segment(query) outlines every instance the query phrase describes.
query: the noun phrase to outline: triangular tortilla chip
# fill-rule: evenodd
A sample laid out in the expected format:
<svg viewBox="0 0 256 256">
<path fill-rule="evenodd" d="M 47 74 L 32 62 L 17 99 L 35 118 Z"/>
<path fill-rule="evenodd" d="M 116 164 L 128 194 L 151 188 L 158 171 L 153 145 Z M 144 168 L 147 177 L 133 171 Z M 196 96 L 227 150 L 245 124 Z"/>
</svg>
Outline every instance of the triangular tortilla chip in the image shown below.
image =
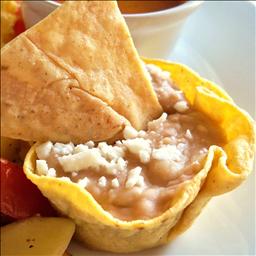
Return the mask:
<svg viewBox="0 0 256 256">
<path fill-rule="evenodd" d="M 111 139 L 122 130 L 125 123 L 131 123 L 135 128 L 140 129 L 144 128 L 149 120 L 158 117 L 162 110 L 151 85 L 149 78 L 135 49 L 127 27 L 115 1 L 68 1 L 45 19 L 18 37 L 1 50 L 1 78 L 2 136 L 38 141 L 49 140 L 68 142 L 72 141 L 76 143 L 91 139 L 97 141 Z"/>
</svg>

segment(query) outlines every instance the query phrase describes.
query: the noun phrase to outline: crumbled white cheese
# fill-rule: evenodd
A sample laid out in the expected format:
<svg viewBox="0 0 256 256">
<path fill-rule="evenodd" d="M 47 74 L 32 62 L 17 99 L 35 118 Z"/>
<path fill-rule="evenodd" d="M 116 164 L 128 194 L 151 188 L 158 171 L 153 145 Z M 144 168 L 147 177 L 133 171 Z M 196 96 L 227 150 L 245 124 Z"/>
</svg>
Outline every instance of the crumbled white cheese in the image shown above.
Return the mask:
<svg viewBox="0 0 256 256">
<path fill-rule="evenodd" d="M 77 184 L 83 188 L 84 188 L 88 185 L 90 180 L 86 177 L 85 177 L 82 179 L 78 180 L 78 183 Z"/>
<path fill-rule="evenodd" d="M 149 152 L 151 152 L 151 141 L 146 139 L 140 138 L 136 138 L 134 139 L 130 139 L 123 141 L 123 144 L 127 147 L 130 152 L 135 154 L 139 155 L 139 152 L 143 150 Z"/>
<path fill-rule="evenodd" d="M 182 152 L 187 148 L 187 145 L 184 143 L 180 143 L 177 145 L 177 149 Z"/>
<path fill-rule="evenodd" d="M 123 135 L 125 139 L 132 139 L 138 136 L 138 133 L 136 129 L 135 129 L 131 126 L 126 126 L 123 131 Z"/>
<path fill-rule="evenodd" d="M 137 185 L 141 187 L 143 187 L 145 185 L 144 178 L 142 175 L 140 175 L 136 184 Z"/>
<path fill-rule="evenodd" d="M 117 178 L 114 178 L 114 180 L 113 178 L 111 182 L 112 186 L 112 187 L 116 188 L 119 187 L 119 182 Z"/>
<path fill-rule="evenodd" d="M 120 147 L 116 146 L 108 145 L 107 143 L 103 142 L 102 142 L 98 144 L 98 148 L 100 149 L 102 156 L 110 160 L 116 159 L 116 161 L 119 157 L 123 157 L 124 155 L 124 149 Z"/>
<path fill-rule="evenodd" d="M 103 177 L 100 177 L 98 181 L 98 185 L 101 187 L 105 187 L 107 184 L 107 180 L 105 176 L 101 176 Z"/>
<path fill-rule="evenodd" d="M 189 108 L 189 107 L 186 101 L 179 101 L 174 105 L 174 109 L 179 112 L 181 113 L 186 112 Z"/>
<path fill-rule="evenodd" d="M 47 176 L 50 177 L 56 177 L 56 170 L 54 168 L 50 168 L 47 173 Z"/>
<path fill-rule="evenodd" d="M 166 121 L 168 116 L 167 113 L 163 113 L 159 118 L 148 123 L 148 127 L 149 129 L 153 129 L 157 127 L 162 126 L 160 125 Z"/>
<path fill-rule="evenodd" d="M 115 154 L 117 158 L 124 157 L 125 151 L 125 147 L 113 146 L 113 150 L 115 151 Z"/>
<path fill-rule="evenodd" d="M 153 64 L 147 64 L 146 67 L 150 73 L 152 77 L 153 76 L 154 76 L 164 79 L 169 79 L 171 74 L 169 73 L 171 72 L 165 71 L 164 71 L 160 68 L 157 66 Z"/>
<path fill-rule="evenodd" d="M 168 163 L 169 165 L 168 171 L 169 169 L 169 176 L 170 174 L 173 178 L 177 177 L 177 176 L 182 168 L 184 167 L 184 162 L 169 161 Z"/>
<path fill-rule="evenodd" d="M 158 160 L 170 160 L 179 161 L 181 156 L 181 153 L 175 145 L 168 145 L 158 149 L 154 149 L 152 153 L 152 158 Z"/>
<path fill-rule="evenodd" d="M 46 142 L 38 146 L 37 146 L 35 150 L 36 150 L 37 157 L 40 159 L 47 159 L 49 156 L 53 146 L 52 142 L 48 141 L 49 142 Z"/>
<path fill-rule="evenodd" d="M 164 79 L 169 80 L 171 75 L 171 73 L 170 72 L 161 70 L 161 75 L 162 79 Z"/>
<path fill-rule="evenodd" d="M 124 158 L 119 158 L 117 161 L 117 165 L 116 165 L 118 170 L 123 171 L 126 169 L 127 165 L 128 162 L 123 159 Z"/>
<path fill-rule="evenodd" d="M 138 132 L 138 137 L 144 137 L 146 134 L 147 133 L 143 130 L 142 130 Z"/>
<path fill-rule="evenodd" d="M 125 186 L 127 188 L 131 188 L 131 187 L 135 186 L 139 179 L 140 174 L 142 170 L 142 168 L 138 166 L 138 167 L 135 168 L 130 170 L 128 176 Z"/>
<path fill-rule="evenodd" d="M 60 157 L 58 157 L 58 159 L 62 167 L 65 172 L 69 172 L 78 171 L 89 168 L 93 168 L 97 169 L 101 166 L 106 166 L 108 163 L 105 158 L 102 157 L 98 148 L 92 148 L 92 149 L 88 149 L 82 152 L 73 155 L 69 155 Z"/>
<path fill-rule="evenodd" d="M 44 160 L 36 160 L 36 165 L 37 173 L 40 175 L 47 175 L 48 171 L 48 166 L 46 161 Z"/>
<path fill-rule="evenodd" d="M 116 175 L 118 171 L 122 171 L 121 172 L 125 170 L 127 166 L 127 161 L 125 160 L 121 157 L 119 158 L 111 160 L 106 166 L 105 165 L 108 174 L 115 175 Z"/>
<path fill-rule="evenodd" d="M 78 174 L 78 172 L 72 172 L 71 175 L 72 177 L 76 177 Z"/>
<path fill-rule="evenodd" d="M 117 164 L 116 160 L 111 160 L 111 162 L 108 162 L 106 166 L 105 165 L 107 173 L 111 175 L 116 175 L 118 170 L 117 168 Z"/>
<path fill-rule="evenodd" d="M 81 144 L 77 145 L 74 149 L 73 154 L 79 153 L 84 151 L 88 149 L 88 146 L 84 144 Z"/>
<path fill-rule="evenodd" d="M 150 160 L 150 153 L 148 151 L 142 150 L 139 152 L 139 157 L 141 162 L 145 164 L 149 162 Z"/>
<path fill-rule="evenodd" d="M 153 159 L 160 160 L 168 160 L 169 156 L 168 151 L 167 152 L 166 148 L 162 147 L 164 148 L 157 149 L 153 149 L 152 156 Z"/>
<path fill-rule="evenodd" d="M 71 182 L 71 179 L 68 177 L 59 177 L 58 179 L 63 181 L 70 182 Z"/>
<path fill-rule="evenodd" d="M 188 129 L 187 128 L 185 135 L 186 138 L 188 139 L 192 139 L 193 137 L 191 131 Z"/>
<path fill-rule="evenodd" d="M 74 147 L 73 143 L 70 142 L 69 144 L 57 143 L 54 144 L 53 149 L 56 154 L 61 155 L 65 155 L 72 154 L 74 149 Z"/>
<path fill-rule="evenodd" d="M 92 141 L 88 141 L 85 145 L 86 145 L 90 148 L 93 148 L 95 145 L 96 144 Z"/>
<path fill-rule="evenodd" d="M 148 215 L 149 216 L 150 216 L 155 213 L 155 209 L 156 207 L 154 201 L 155 200 L 146 199 L 142 199 L 140 202 L 140 207 L 141 211 L 147 213 Z"/>
<path fill-rule="evenodd" d="M 120 147 L 124 145 L 122 143 L 119 139 L 118 141 L 116 141 L 115 145 Z"/>
<path fill-rule="evenodd" d="M 104 155 L 105 154 L 106 154 L 108 150 L 109 146 L 106 142 L 100 142 L 98 145 L 98 147 Z"/>
</svg>

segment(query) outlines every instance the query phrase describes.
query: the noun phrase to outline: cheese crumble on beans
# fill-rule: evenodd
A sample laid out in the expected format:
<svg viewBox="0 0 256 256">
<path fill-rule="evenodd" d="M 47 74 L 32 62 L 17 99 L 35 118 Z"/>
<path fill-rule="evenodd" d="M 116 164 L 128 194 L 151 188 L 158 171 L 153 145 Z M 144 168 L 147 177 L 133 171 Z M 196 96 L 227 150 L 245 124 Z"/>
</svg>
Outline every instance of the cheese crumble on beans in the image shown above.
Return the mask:
<svg viewBox="0 0 256 256">
<path fill-rule="evenodd" d="M 215 144 L 219 145 L 222 141 L 219 131 L 210 120 L 201 114 L 191 109 L 182 92 L 176 89 L 171 81 L 170 74 L 153 65 L 147 65 L 157 96 L 165 111 L 160 118 L 148 123 L 147 131 L 136 131 L 132 126 L 127 126 L 123 131 L 123 140 L 117 141 L 113 146 L 103 142 L 96 144 L 91 141 L 80 145 L 46 142 L 35 148 L 38 158 L 36 162 L 37 174 L 64 179 L 69 182 L 74 182 L 82 188 L 87 190 L 103 208 L 114 216 L 122 220 L 148 219 L 158 216 L 168 209 L 178 189 L 187 181 L 191 180 L 196 173 L 201 169 L 210 146 Z"/>
</svg>

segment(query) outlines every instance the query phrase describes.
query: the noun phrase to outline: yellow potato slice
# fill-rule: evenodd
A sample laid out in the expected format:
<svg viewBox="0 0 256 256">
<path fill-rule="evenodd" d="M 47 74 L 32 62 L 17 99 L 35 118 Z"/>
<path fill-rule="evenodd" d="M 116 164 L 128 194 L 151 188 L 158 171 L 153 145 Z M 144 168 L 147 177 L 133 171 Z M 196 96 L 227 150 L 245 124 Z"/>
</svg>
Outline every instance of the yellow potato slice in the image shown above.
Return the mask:
<svg viewBox="0 0 256 256">
<path fill-rule="evenodd" d="M 75 229 L 75 225 L 71 220 L 64 218 L 49 218 L 33 217 L 28 219 L 10 224 L 1 228 L 1 255 L 9 256 L 12 255 L 32 256 L 33 255 L 63 255 L 73 235 Z"/>
</svg>

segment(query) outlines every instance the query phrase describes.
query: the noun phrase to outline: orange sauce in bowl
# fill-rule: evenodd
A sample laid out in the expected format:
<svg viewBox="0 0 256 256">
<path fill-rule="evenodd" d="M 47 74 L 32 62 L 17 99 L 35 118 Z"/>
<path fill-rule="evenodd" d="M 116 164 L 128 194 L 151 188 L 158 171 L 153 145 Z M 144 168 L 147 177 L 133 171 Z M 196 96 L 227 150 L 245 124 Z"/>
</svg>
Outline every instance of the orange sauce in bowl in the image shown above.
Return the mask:
<svg viewBox="0 0 256 256">
<path fill-rule="evenodd" d="M 129 0 L 131 1 L 119 0 L 118 3 L 119 8 L 123 14 L 128 14 L 145 13 L 159 11 L 166 9 L 173 8 L 186 2 L 188 1 L 181 1 L 183 0 L 175 1 L 152 1 L 154 0 L 148 1 L 139 1 Z"/>
<path fill-rule="evenodd" d="M 185 3 L 186 1 L 181 0 L 175 1 L 165 0 L 167 1 L 160 1 L 150 0 L 146 1 L 142 0 L 141 1 L 129 0 L 117 0 L 120 11 L 124 14 L 129 14 L 144 13 L 160 11 L 166 9 L 172 8 Z M 55 0 L 58 2 L 62 3 L 65 1 L 63 0 Z"/>
</svg>

